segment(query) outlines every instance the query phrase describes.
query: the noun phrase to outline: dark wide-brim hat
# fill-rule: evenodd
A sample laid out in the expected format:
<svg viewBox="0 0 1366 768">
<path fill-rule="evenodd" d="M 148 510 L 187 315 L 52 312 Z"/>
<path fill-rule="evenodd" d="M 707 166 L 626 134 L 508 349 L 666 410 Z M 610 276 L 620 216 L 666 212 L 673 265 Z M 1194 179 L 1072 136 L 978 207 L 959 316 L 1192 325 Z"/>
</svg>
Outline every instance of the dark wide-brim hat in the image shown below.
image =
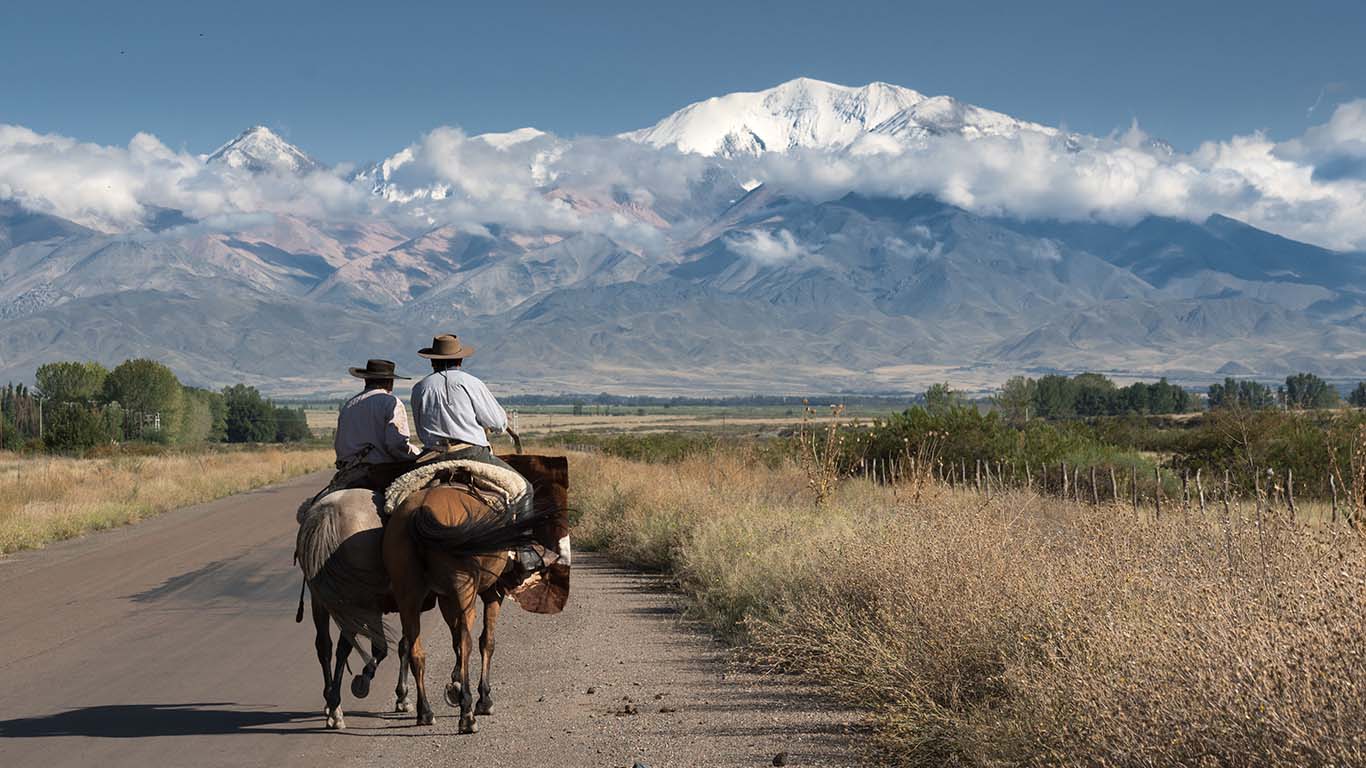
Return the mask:
<svg viewBox="0 0 1366 768">
<path fill-rule="evenodd" d="M 474 354 L 475 347 L 462 344 L 456 335 L 450 334 L 443 334 L 434 337 L 431 346 L 418 351 L 419 356 L 430 359 L 446 360 L 467 358 Z"/>
<path fill-rule="evenodd" d="M 393 361 L 378 359 L 369 359 L 365 368 L 359 368 L 353 367 L 349 368 L 350 374 L 355 377 L 368 380 L 377 379 L 398 379 L 409 380 L 410 377 L 396 375 L 396 365 Z"/>
</svg>

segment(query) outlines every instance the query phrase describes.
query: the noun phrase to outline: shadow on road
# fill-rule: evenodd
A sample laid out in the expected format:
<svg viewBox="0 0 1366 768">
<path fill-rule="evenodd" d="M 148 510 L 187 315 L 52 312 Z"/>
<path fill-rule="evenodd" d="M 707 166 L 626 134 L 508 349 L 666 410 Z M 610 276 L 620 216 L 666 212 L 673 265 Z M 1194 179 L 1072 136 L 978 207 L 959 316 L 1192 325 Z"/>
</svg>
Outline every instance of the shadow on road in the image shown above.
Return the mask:
<svg viewBox="0 0 1366 768">
<path fill-rule="evenodd" d="M 0 721 L 0 738 L 27 738 L 73 736 L 120 738 L 277 733 L 298 733 L 300 729 L 271 727 L 306 719 L 318 720 L 317 713 L 229 709 L 235 704 L 223 702 L 186 704 L 140 704 L 96 706 L 80 708 L 45 716 Z"/>
</svg>

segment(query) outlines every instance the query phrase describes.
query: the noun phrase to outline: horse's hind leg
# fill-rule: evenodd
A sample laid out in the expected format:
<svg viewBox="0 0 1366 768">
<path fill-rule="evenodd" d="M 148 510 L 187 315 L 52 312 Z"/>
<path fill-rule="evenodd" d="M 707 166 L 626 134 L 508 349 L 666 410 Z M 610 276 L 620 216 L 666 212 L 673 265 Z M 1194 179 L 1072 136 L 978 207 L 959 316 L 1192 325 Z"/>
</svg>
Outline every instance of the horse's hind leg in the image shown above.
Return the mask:
<svg viewBox="0 0 1366 768">
<path fill-rule="evenodd" d="M 472 586 L 467 583 L 459 585 L 454 595 L 438 597 L 438 602 L 449 625 L 458 660 L 455 672 L 458 682 L 454 680 L 447 690 L 448 703 L 456 703 L 451 701 L 453 690 L 458 688 L 460 716 L 458 732 L 464 734 L 478 732 L 474 712 L 469 672 L 472 641 L 472 631 L 476 608 L 474 601 L 475 597 Z"/>
<path fill-rule="evenodd" d="M 326 697 L 327 713 L 326 728 L 333 730 L 341 730 L 345 728 L 344 716 L 340 706 L 341 698 L 341 683 L 347 660 L 352 649 L 351 641 L 345 633 L 339 633 L 337 648 L 336 665 Z"/>
<path fill-rule="evenodd" d="M 323 689 L 325 703 L 332 685 L 331 672 L 332 652 L 333 648 L 330 633 L 330 616 L 320 601 L 314 596 L 310 595 L 313 620 L 315 625 L 315 647 L 322 672 L 324 684 Z M 327 710 L 325 705 L 324 714 Z"/>
<path fill-rule="evenodd" d="M 445 688 L 444 695 L 447 704 L 454 708 L 459 708 L 466 689 L 461 674 L 463 656 L 459 632 L 461 617 L 456 601 L 448 597 L 439 596 L 437 600 L 439 608 L 451 631 L 452 643 L 455 658 L 449 682 Z"/>
<path fill-rule="evenodd" d="M 399 673 L 395 691 L 395 712 L 407 713 L 413 711 L 413 703 L 410 697 L 407 682 L 409 671 L 409 661 L 408 642 L 406 638 L 399 639 L 397 654 L 399 658 Z"/>
<path fill-rule="evenodd" d="M 408 660 L 417 693 L 417 725 L 431 725 L 434 721 L 434 716 L 427 697 L 425 686 L 425 654 L 420 637 L 420 619 L 421 603 L 420 599 L 415 605 L 405 605 L 401 607 L 400 612 L 404 638 L 408 645 Z"/>
<path fill-rule="evenodd" d="M 495 646 L 494 634 L 497 620 L 501 610 L 502 598 L 500 594 L 491 591 L 484 596 L 484 622 L 483 631 L 480 637 L 481 667 L 478 699 L 474 710 L 476 715 L 492 715 L 493 699 L 491 695 L 491 663 Z"/>
<path fill-rule="evenodd" d="M 351 688 L 353 695 L 362 699 L 367 697 L 370 690 L 370 686 L 379 665 L 387 656 L 388 650 L 387 642 L 382 630 L 370 632 L 372 655 L 371 659 L 367 662 L 362 671 L 353 678 Z M 382 615 L 377 615 L 371 619 L 373 627 L 377 626 L 382 628 Z"/>
</svg>

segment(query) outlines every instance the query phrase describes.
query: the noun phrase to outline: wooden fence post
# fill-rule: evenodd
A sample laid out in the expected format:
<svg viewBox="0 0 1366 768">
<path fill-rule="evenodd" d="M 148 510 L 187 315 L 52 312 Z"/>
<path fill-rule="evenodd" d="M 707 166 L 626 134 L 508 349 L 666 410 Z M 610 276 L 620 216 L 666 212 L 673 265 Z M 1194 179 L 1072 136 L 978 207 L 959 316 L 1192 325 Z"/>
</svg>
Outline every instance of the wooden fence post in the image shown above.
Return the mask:
<svg viewBox="0 0 1366 768">
<path fill-rule="evenodd" d="M 1061 462 L 1062 486 L 1062 497 L 1065 502 L 1068 499 L 1069 489 L 1067 466 L 1065 462 Z"/>
<path fill-rule="evenodd" d="M 1338 495 L 1336 481 L 1334 475 L 1330 473 L 1330 487 L 1332 503 L 1331 501 L 1331 522 L 1336 523 L 1338 518 Z"/>
<path fill-rule="evenodd" d="M 1138 477 L 1136 464 L 1131 469 L 1132 473 L 1131 480 L 1132 505 L 1136 518 L 1141 518 L 1139 504 Z"/>
<path fill-rule="evenodd" d="M 1162 488 L 1160 473 L 1160 467 L 1155 466 L 1154 470 L 1155 478 L 1155 519 L 1160 520 L 1161 514 Z"/>
<path fill-rule="evenodd" d="M 1294 496 L 1293 479 L 1293 469 L 1287 469 L 1287 499 L 1290 514 L 1293 520 L 1296 514 L 1296 508 Z"/>
<path fill-rule="evenodd" d="M 1196 483 L 1200 509 L 1202 518 L 1206 516 L 1206 500 L 1202 482 L 1201 468 L 1197 468 L 1196 477 Z"/>
<path fill-rule="evenodd" d="M 1117 478 L 1114 468 L 1112 464 L 1109 468 L 1109 472 L 1112 494 L 1112 503 L 1119 505 Z"/>
<path fill-rule="evenodd" d="M 1026 459 L 1025 466 L 1025 473 L 1027 485 L 1027 490 L 1033 491 L 1032 468 L 1030 462 Z"/>
</svg>

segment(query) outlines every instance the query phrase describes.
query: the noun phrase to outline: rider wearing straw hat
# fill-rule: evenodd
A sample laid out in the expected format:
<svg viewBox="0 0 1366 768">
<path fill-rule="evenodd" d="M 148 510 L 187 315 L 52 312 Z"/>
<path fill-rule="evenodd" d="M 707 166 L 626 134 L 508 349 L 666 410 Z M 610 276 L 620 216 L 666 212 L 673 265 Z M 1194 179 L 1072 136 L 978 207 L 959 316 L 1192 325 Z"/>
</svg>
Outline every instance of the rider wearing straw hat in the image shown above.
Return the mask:
<svg viewBox="0 0 1366 768">
<path fill-rule="evenodd" d="M 371 358 L 365 368 L 349 368 L 350 375 L 365 380 L 365 389 L 347 401 L 340 411 L 334 445 L 339 470 L 349 470 L 347 486 L 382 490 L 393 478 L 412 465 L 414 459 L 419 452 L 410 443 L 410 433 L 405 409 L 401 400 L 392 393 L 395 380 L 410 378 L 397 375 L 394 362 Z"/>
<path fill-rule="evenodd" d="M 508 425 L 507 414 L 481 380 L 461 370 L 463 360 L 474 354 L 474 347 L 463 343 L 453 333 L 435 336 L 431 346 L 420 350 L 419 355 L 430 360 L 433 372 L 418 382 L 412 390 L 411 402 L 416 432 L 427 452 L 443 454 L 445 458 L 472 459 L 507 467 L 505 463 L 492 454 L 485 430 L 497 433 L 505 431 Z"/>
</svg>

